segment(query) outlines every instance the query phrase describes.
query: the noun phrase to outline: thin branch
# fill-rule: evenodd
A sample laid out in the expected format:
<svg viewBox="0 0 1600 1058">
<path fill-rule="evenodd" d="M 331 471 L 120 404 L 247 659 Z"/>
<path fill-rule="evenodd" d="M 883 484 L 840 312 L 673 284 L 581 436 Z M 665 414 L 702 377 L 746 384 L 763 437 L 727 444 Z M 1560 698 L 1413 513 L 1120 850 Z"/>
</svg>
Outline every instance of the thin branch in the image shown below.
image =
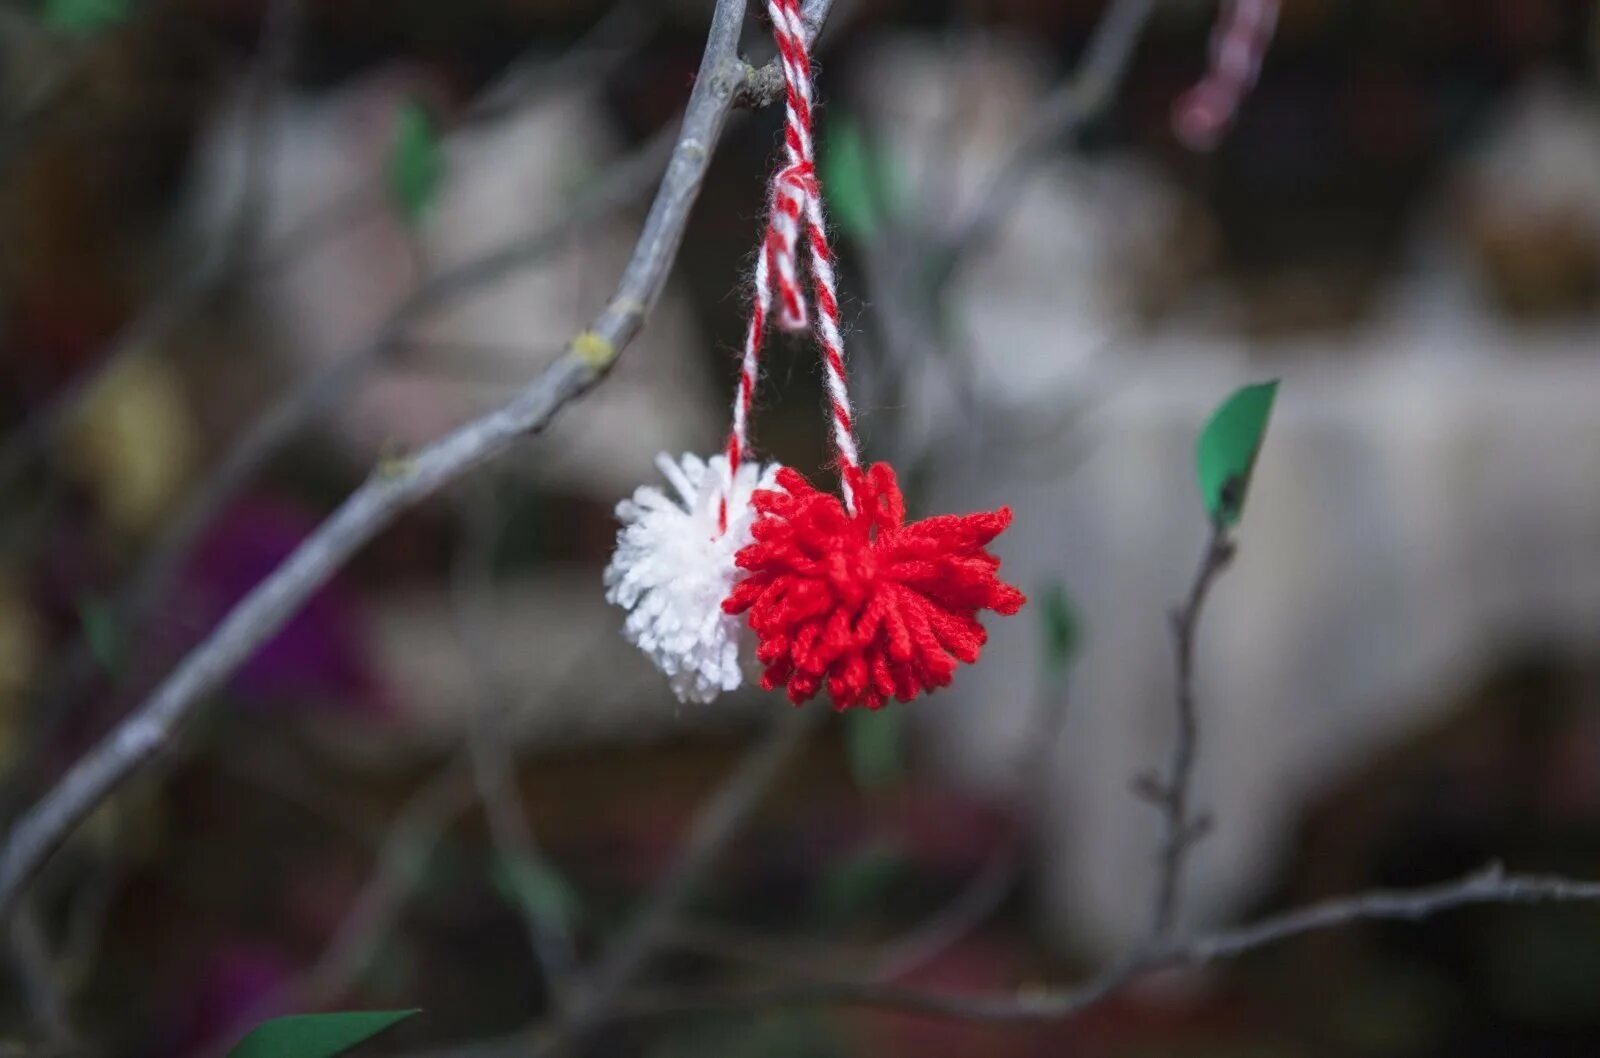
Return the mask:
<svg viewBox="0 0 1600 1058">
<path fill-rule="evenodd" d="M 1183 877 L 1189 851 L 1209 827 L 1208 820 L 1191 811 L 1192 780 L 1199 736 L 1194 673 L 1194 653 L 1201 615 L 1212 586 L 1234 557 L 1235 549 L 1221 520 L 1215 521 L 1186 601 L 1170 615 L 1175 663 L 1175 708 L 1177 725 L 1167 771 L 1160 780 L 1142 783 L 1140 789 L 1160 810 L 1164 821 L 1151 930 L 1155 939 L 1170 936 L 1179 910 Z"/>
<path fill-rule="evenodd" d="M 947 1019 L 999 1023 L 1022 1023 L 1065 1020 L 1088 1009 L 1143 975 L 1159 969 L 1225 960 L 1305 934 L 1365 921 L 1392 920 L 1417 922 L 1456 908 L 1479 905 L 1600 902 L 1600 883 L 1545 875 L 1508 875 L 1496 864 L 1455 881 L 1416 889 L 1376 890 L 1268 917 L 1252 925 L 1164 945 L 1111 966 L 1075 988 L 983 993 L 950 993 L 887 985 L 874 981 L 842 981 L 768 985 L 717 991 L 661 991 L 634 995 L 618 1006 L 616 1017 L 632 1019 L 739 1010 L 769 1010 L 782 1007 L 850 1005 L 898 1010 Z"/>
<path fill-rule="evenodd" d="M 957 943 L 990 919 L 1013 890 L 1023 870 L 1026 844 L 1022 823 L 1034 806 L 1050 803 L 1052 796 L 1049 787 L 1056 755 L 1070 710 L 1064 671 L 1057 671 L 1042 681 L 1034 697 L 1031 714 L 1018 744 L 1013 771 L 1019 777 L 1013 797 L 1013 812 L 1018 829 L 1006 836 L 960 893 L 951 902 L 913 930 L 881 950 L 870 976 L 877 981 L 892 981 L 915 970 Z"/>
<path fill-rule="evenodd" d="M 1048 802 L 1054 758 L 1069 715 L 1065 668 L 1058 668 L 1041 682 L 1009 770 L 1019 777 L 1012 797 L 1019 828 L 1004 836 L 964 887 L 942 907 L 898 937 L 872 947 L 798 941 L 784 937 L 765 936 L 709 923 L 674 923 L 670 940 L 677 948 L 734 963 L 760 967 L 789 978 L 824 979 L 837 976 L 840 968 L 857 967 L 859 975 L 876 982 L 889 983 L 923 966 L 986 923 L 1013 890 L 1024 866 L 1025 834 L 1019 827 L 1030 806 Z"/>
<path fill-rule="evenodd" d="M 893 981 L 917 970 L 967 937 L 991 918 L 1014 888 L 1021 873 L 1023 860 L 1021 840 L 1015 835 L 1006 837 L 956 897 L 918 926 L 882 948 L 874 960 L 868 976 L 877 981 Z"/>
<path fill-rule="evenodd" d="M 394 348 L 410 341 L 409 331 L 429 314 L 539 261 L 568 244 L 592 222 L 631 201 L 659 179 L 676 143 L 665 129 L 607 171 L 598 184 L 583 195 L 552 224 L 511 240 L 502 247 L 434 276 L 412 293 L 379 328 L 371 339 L 339 355 L 302 380 L 251 425 L 169 523 L 124 588 L 116 594 L 111 610 L 112 630 L 138 629 L 165 593 L 185 556 L 215 517 L 264 465 L 309 423 L 335 405 L 367 370 Z M 85 693 L 98 671 L 98 662 L 86 636 L 80 635 L 55 670 L 56 675 L 36 698 L 35 713 L 47 727 L 70 714 L 67 706 Z M 735 105 L 764 106 L 776 96 L 765 87 L 778 71 L 776 59 L 758 71 L 739 61 Z M 804 11 L 812 25 L 820 25 L 830 7 L 828 0 L 809 0 Z M 306 233 L 313 240 L 331 227 L 324 222 Z M 289 255 L 277 254 L 261 267 L 278 267 Z M 174 306 L 172 312 L 188 312 L 190 307 Z"/>
<path fill-rule="evenodd" d="M 59 1053 L 77 1049 L 77 1036 L 72 1027 L 67 995 L 60 968 L 51 951 L 51 944 L 37 909 L 25 902 L 12 922 L 10 934 L 10 953 L 21 992 L 33 1021 L 48 1043 L 48 1053 Z"/>
<path fill-rule="evenodd" d="M 428 862 L 451 827 L 474 803 L 474 791 L 465 750 L 457 753 L 405 801 L 378 843 L 373 869 L 314 963 L 284 986 L 276 988 L 245 1012 L 247 1024 L 297 1008 L 314 1009 L 334 1004 L 356 986 L 381 949 L 408 897 L 422 880 Z M 234 1038 L 211 1039 L 199 1053 L 220 1058 Z"/>
<path fill-rule="evenodd" d="M 549 869 L 518 795 L 511 739 L 505 723 L 514 701 L 492 645 L 491 631 L 494 625 L 493 559 L 500 535 L 500 514 L 492 480 L 473 482 L 464 503 L 462 543 L 454 570 L 455 608 L 458 638 L 480 688 L 470 708 L 468 746 L 476 790 L 487 821 L 491 842 L 502 863 Z M 550 995 L 559 998 L 574 958 L 574 943 L 566 922 L 558 915 L 542 915 L 524 901 L 515 902 Z"/>
<path fill-rule="evenodd" d="M 563 1009 L 550 1021 L 495 1039 L 478 1041 L 423 1053 L 428 1055 L 482 1058 L 504 1054 L 525 1058 L 550 1058 L 567 1050 L 612 1017 L 626 989 L 654 955 L 685 933 L 679 924 L 684 909 L 730 842 L 739 834 L 789 762 L 828 715 L 824 709 L 794 709 L 780 715 L 763 736 L 746 751 L 735 769 L 696 813 L 677 858 L 665 875 L 654 885 L 619 937 L 609 945 L 592 968 L 574 983 Z"/>
<path fill-rule="evenodd" d="M 1235 957 L 1252 950 L 1311 932 L 1335 928 L 1357 922 L 1379 920 L 1419 922 L 1443 912 L 1476 905 L 1521 905 L 1541 903 L 1582 903 L 1600 901 L 1600 882 L 1537 874 L 1507 874 L 1498 861 L 1454 881 L 1412 889 L 1371 890 L 1348 897 L 1329 900 L 1268 917 L 1245 927 L 1194 938 L 1177 947 L 1175 954 L 1185 963 L 1198 964 Z"/>
<path fill-rule="evenodd" d="M 609 1018 L 619 997 L 670 935 L 672 926 L 730 841 L 736 836 L 767 794 L 777 777 L 827 714 L 824 710 L 809 707 L 782 714 L 712 797 L 698 811 L 677 859 L 666 876 L 657 883 L 622 935 L 610 945 L 594 969 L 575 985 L 568 1010 L 549 1030 L 540 1032 L 526 1052 L 526 1058 L 548 1058 L 563 1051 Z"/>
<path fill-rule="evenodd" d="M 22 890 L 71 831 L 145 763 L 172 746 L 181 727 L 222 683 L 358 550 L 403 511 L 511 448 L 519 440 L 542 431 L 561 409 L 599 384 L 640 329 L 664 288 L 714 148 L 748 76 L 736 53 L 744 14 L 743 0 L 718 0 L 707 47 L 672 157 L 632 256 L 613 295 L 592 324 L 544 374 L 507 405 L 453 431 L 404 463 L 370 477 L 280 566 L 244 598 L 147 699 L 83 757 L 10 831 L 0 856 L 0 922 L 8 918 Z M 807 7 L 827 11 L 827 0 L 818 0 Z"/>
<path fill-rule="evenodd" d="M 379 851 L 372 874 L 315 964 L 304 974 L 295 990 L 297 999 L 312 1007 L 334 1002 L 350 990 L 368 968 L 407 894 L 413 889 L 433 851 L 453 822 L 474 804 L 474 788 L 465 752 L 459 754 L 408 800 L 395 819 Z"/>
<path fill-rule="evenodd" d="M 527 99 L 541 97 L 554 86 L 602 82 L 629 57 L 645 45 L 663 15 L 662 6 L 652 0 L 618 0 L 581 38 L 554 60 L 528 55 L 514 61 L 473 103 L 464 117 L 467 122 L 480 125 L 515 112 Z"/>
<path fill-rule="evenodd" d="M 1155 0 L 1112 0 L 1089 42 L 1084 57 L 1072 79 L 1052 91 L 1030 115 L 1027 126 L 1011 153 L 979 193 L 976 205 L 961 218 L 940 245 L 933 247 L 927 262 L 936 287 L 949 278 L 962 256 L 988 242 L 1021 197 L 1041 162 L 1061 140 L 1081 130 L 1103 111 L 1120 89 L 1145 26 L 1155 7 Z"/>
</svg>

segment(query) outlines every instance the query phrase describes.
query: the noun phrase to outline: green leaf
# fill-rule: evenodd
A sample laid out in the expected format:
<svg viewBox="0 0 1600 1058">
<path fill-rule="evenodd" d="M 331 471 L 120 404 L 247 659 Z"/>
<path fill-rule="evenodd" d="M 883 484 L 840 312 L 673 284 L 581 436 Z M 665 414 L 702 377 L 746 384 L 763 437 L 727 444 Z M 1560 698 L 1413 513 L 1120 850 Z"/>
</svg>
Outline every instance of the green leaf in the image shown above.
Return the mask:
<svg viewBox="0 0 1600 1058">
<path fill-rule="evenodd" d="M 903 874 L 906 864 L 902 850 L 893 844 L 882 843 L 866 847 L 838 865 L 823 879 L 818 898 L 819 908 L 826 921 L 837 922 L 865 909 L 879 907 L 889 889 Z"/>
<path fill-rule="evenodd" d="M 85 598 L 78 603 L 78 610 L 84 636 L 92 656 L 103 671 L 112 676 L 119 676 L 122 670 L 124 657 L 122 638 L 111 608 L 105 601 L 95 598 Z"/>
<path fill-rule="evenodd" d="M 579 900 L 576 892 L 569 882 L 545 860 L 515 854 L 501 859 L 493 866 L 492 875 L 495 886 L 507 902 L 524 909 L 538 921 L 569 927 L 579 914 Z"/>
<path fill-rule="evenodd" d="M 865 141 L 858 124 L 847 117 L 838 117 L 829 122 L 823 160 L 823 181 L 829 209 L 850 236 L 859 240 L 872 237 L 878 226 L 878 183 Z"/>
<path fill-rule="evenodd" d="M 130 0 L 45 0 L 42 15 L 43 22 L 50 29 L 73 34 L 87 34 L 104 28 L 126 19 L 130 13 Z"/>
<path fill-rule="evenodd" d="M 435 203 L 444 176 L 445 162 L 436 123 L 426 108 L 413 99 L 397 109 L 388 170 L 390 191 L 397 207 L 407 223 L 414 227 L 423 221 Z"/>
<path fill-rule="evenodd" d="M 1278 386 L 1277 380 L 1240 388 L 1224 402 L 1212 416 L 1200 435 L 1197 446 L 1197 477 L 1203 499 L 1211 517 L 1225 526 L 1235 526 L 1241 517 L 1256 459 L 1262 444 Z"/>
<path fill-rule="evenodd" d="M 228 1058 L 331 1058 L 347 1051 L 417 1013 L 417 1009 L 391 1011 L 350 1012 L 288 1016 L 268 1020 L 255 1027 L 229 1052 Z"/>
<path fill-rule="evenodd" d="M 858 787 L 862 789 L 881 789 L 894 784 L 904 776 L 905 713 L 903 709 L 889 708 L 877 710 L 852 710 L 846 717 L 844 727 L 847 755 L 851 772 Z"/>
<path fill-rule="evenodd" d="M 863 241 L 870 239 L 903 199 L 904 182 L 889 157 L 870 145 L 856 122 L 847 117 L 835 117 L 829 122 L 822 160 L 822 176 L 829 209 L 852 239 Z"/>
<path fill-rule="evenodd" d="M 1081 636 L 1081 628 L 1078 616 L 1064 587 L 1059 582 L 1050 582 L 1038 594 L 1040 615 L 1044 633 L 1047 669 L 1058 676 L 1065 673 L 1077 655 Z"/>
</svg>

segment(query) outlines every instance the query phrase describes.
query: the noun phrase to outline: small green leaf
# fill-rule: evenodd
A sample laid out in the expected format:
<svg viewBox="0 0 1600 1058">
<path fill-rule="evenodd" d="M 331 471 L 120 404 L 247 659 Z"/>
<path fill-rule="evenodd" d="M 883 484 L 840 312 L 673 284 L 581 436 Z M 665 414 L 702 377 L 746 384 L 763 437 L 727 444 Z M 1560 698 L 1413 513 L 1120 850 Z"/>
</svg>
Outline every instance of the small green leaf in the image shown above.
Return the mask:
<svg viewBox="0 0 1600 1058">
<path fill-rule="evenodd" d="M 104 28 L 126 19 L 130 13 L 130 0 L 45 0 L 42 15 L 43 22 L 50 29 L 73 34 L 87 34 Z"/>
<path fill-rule="evenodd" d="M 888 708 L 877 710 L 853 710 L 846 717 L 844 727 L 847 755 L 852 775 L 859 788 L 866 789 L 880 789 L 892 785 L 903 777 L 904 770 L 905 713 L 901 708 Z"/>
<path fill-rule="evenodd" d="M 882 843 L 868 846 L 845 860 L 831 870 L 823 880 L 818 897 L 819 908 L 826 921 L 836 922 L 847 918 L 865 909 L 879 906 L 890 888 L 903 874 L 906 864 L 902 850 L 892 844 Z"/>
<path fill-rule="evenodd" d="M 1277 380 L 1240 388 L 1224 402 L 1212 416 L 1201 433 L 1197 446 L 1197 478 L 1206 507 L 1213 519 L 1226 526 L 1236 525 L 1242 513 L 1256 459 L 1262 444 L 1278 386 Z"/>
<path fill-rule="evenodd" d="M 824 186 L 829 208 L 844 229 L 854 240 L 865 241 L 873 237 L 903 199 L 904 181 L 888 156 L 868 143 L 858 124 L 847 117 L 834 117 L 829 123 L 822 161 Z"/>
<path fill-rule="evenodd" d="M 435 203 L 444 175 L 444 157 L 435 121 L 423 105 L 412 99 L 397 109 L 388 170 L 390 189 L 396 205 L 408 224 L 415 226 L 422 222 Z"/>
<path fill-rule="evenodd" d="M 568 928 L 579 915 L 579 900 L 576 892 L 569 882 L 546 861 L 526 856 L 517 855 L 503 858 L 495 863 L 492 874 L 495 886 L 507 902 L 522 908 L 540 923 L 558 924 Z"/>
<path fill-rule="evenodd" d="M 1058 676 L 1065 673 L 1077 655 L 1081 633 L 1079 618 L 1064 587 L 1059 582 L 1051 582 L 1038 595 L 1040 602 L 1039 610 L 1043 627 L 1047 668 Z"/>
<path fill-rule="evenodd" d="M 124 657 L 122 638 L 111 608 L 106 602 L 97 598 L 86 598 L 77 603 L 84 636 L 92 656 L 105 673 L 114 677 L 119 676 L 122 670 Z"/>
<path fill-rule="evenodd" d="M 876 232 L 878 225 L 878 185 L 865 141 L 858 125 L 850 118 L 841 117 L 830 120 L 823 158 L 823 184 L 828 200 L 828 207 L 848 234 L 858 240 L 869 238 Z"/>
<path fill-rule="evenodd" d="M 392 1011 L 349 1012 L 288 1016 L 268 1020 L 255 1027 L 229 1052 L 228 1058 L 331 1058 L 347 1051 L 417 1013 L 416 1009 Z"/>
</svg>

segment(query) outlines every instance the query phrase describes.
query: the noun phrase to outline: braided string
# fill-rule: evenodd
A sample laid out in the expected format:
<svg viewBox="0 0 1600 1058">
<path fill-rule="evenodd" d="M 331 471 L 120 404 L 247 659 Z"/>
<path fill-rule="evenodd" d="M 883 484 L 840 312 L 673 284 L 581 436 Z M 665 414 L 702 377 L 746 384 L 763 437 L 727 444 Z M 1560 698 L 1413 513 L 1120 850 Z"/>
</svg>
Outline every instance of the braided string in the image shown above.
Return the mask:
<svg viewBox="0 0 1600 1058">
<path fill-rule="evenodd" d="M 1180 140 L 1193 150 L 1212 150 L 1233 119 L 1244 96 L 1256 82 L 1265 52 L 1274 34 L 1279 10 L 1279 0 L 1227 0 L 1227 5 L 1220 15 L 1211 37 L 1209 67 L 1203 79 L 1180 97 L 1173 111 L 1173 127 Z"/>
<path fill-rule="evenodd" d="M 846 379 L 835 271 L 826 232 L 814 155 L 811 69 L 806 29 L 798 0 L 767 0 L 785 83 L 786 115 L 784 138 L 786 164 L 773 175 L 767 225 L 754 271 L 752 309 L 747 329 L 727 451 L 730 470 L 736 472 L 748 446 L 748 418 L 759 371 L 761 347 L 776 292 L 776 325 L 786 330 L 802 330 L 812 324 L 799 274 L 799 245 L 803 228 L 816 310 L 815 328 L 821 348 L 829 397 L 833 441 L 842 472 L 860 468 Z M 842 478 L 846 507 L 855 509 L 848 472 Z"/>
</svg>

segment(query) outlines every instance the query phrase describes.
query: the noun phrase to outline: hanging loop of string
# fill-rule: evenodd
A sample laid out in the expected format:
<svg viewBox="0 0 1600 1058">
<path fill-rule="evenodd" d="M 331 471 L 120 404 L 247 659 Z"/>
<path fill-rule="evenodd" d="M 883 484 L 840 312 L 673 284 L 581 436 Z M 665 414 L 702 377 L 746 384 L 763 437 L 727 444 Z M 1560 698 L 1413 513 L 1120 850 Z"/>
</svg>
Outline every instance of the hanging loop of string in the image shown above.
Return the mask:
<svg viewBox="0 0 1600 1058">
<path fill-rule="evenodd" d="M 775 172 L 770 188 L 768 222 L 752 278 L 753 295 L 726 453 L 731 471 L 736 473 L 748 446 L 748 421 L 759 372 L 761 348 L 776 299 L 776 324 L 784 330 L 799 331 L 813 325 L 820 345 L 828 393 L 830 423 L 846 507 L 855 510 L 851 479 L 860 465 L 847 386 L 835 272 L 824 219 L 814 151 L 811 64 L 800 0 L 768 0 L 767 6 L 784 76 L 786 109 L 784 137 L 785 165 Z M 799 277 L 800 241 L 806 243 L 815 320 Z M 725 502 L 719 522 L 726 526 Z"/>
</svg>

